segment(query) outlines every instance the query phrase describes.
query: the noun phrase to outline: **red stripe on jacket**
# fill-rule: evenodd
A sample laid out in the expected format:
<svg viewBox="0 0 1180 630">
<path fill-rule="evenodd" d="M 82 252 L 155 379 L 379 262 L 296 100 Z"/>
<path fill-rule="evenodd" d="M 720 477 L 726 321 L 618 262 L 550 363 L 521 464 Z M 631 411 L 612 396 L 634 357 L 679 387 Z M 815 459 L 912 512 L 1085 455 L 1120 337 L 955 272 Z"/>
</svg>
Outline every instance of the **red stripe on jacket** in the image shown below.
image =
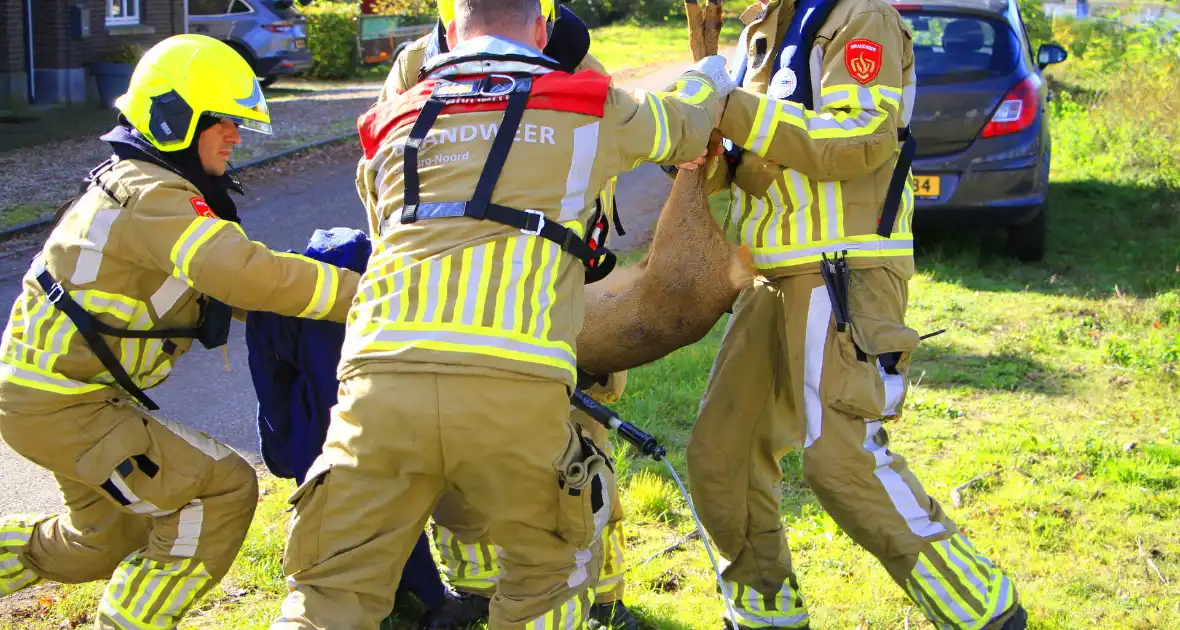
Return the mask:
<svg viewBox="0 0 1180 630">
<path fill-rule="evenodd" d="M 533 86 L 526 104 L 526 109 L 550 110 L 602 117 L 611 81 L 610 77 L 590 70 L 584 70 L 573 74 L 553 72 L 533 78 Z M 385 139 L 398 128 L 413 123 L 425 103 L 429 98 L 438 80 L 430 79 L 419 83 L 395 98 L 377 105 L 358 118 L 357 128 L 366 159 L 372 159 Z M 445 105 L 440 115 L 503 110 L 508 106 L 506 98 L 480 103 L 457 103 Z M 462 78 L 477 78 L 478 75 L 466 75 Z"/>
</svg>

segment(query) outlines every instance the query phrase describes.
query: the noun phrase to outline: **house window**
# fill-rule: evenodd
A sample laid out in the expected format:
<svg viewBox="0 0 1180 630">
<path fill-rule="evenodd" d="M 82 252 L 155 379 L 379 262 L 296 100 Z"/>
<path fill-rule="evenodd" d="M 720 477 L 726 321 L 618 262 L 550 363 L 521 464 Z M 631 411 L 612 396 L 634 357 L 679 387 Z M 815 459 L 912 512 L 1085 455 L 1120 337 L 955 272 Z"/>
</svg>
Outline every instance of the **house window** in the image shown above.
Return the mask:
<svg viewBox="0 0 1180 630">
<path fill-rule="evenodd" d="M 140 24 L 140 0 L 105 0 L 106 4 L 106 14 L 105 23 L 108 25 L 119 25 Z"/>
</svg>

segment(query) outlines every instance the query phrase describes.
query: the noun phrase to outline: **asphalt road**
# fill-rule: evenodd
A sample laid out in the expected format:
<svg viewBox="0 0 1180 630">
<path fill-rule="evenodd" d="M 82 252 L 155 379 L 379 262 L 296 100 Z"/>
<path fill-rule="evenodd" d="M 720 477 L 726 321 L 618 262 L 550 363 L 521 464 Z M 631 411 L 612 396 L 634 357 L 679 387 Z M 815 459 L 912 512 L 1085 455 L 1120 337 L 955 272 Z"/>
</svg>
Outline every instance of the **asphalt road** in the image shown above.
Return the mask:
<svg viewBox="0 0 1180 630">
<path fill-rule="evenodd" d="M 354 188 L 355 158 L 351 152 L 331 150 L 324 153 L 337 156 L 325 164 L 322 158 L 296 172 L 248 185 L 245 200 L 238 202 L 244 228 L 251 237 L 280 252 L 289 249 L 301 251 L 315 229 L 343 226 L 365 229 L 365 219 Z M 256 424 L 256 400 L 248 369 L 243 324 L 234 322 L 228 346 L 229 372 L 221 350 L 207 351 L 199 346 L 181 359 L 167 382 L 148 393 L 161 407 L 160 414 L 202 431 L 233 447 L 253 462 L 259 463 Z M 16 513 L 50 513 L 63 509 L 61 496 L 49 473 L 18 456 L 0 440 L 0 515 Z M 627 237 L 611 236 L 617 248 L 645 243 L 672 182 L 656 166 L 647 164 L 621 177 L 616 197 L 623 216 Z M 14 298 L 19 294 L 21 277 L 40 242 L 35 237 L 24 242 L 0 243 L 0 310 L 6 323 Z M 682 67 L 675 66 L 621 84 L 628 87 L 660 88 L 674 79 Z"/>
</svg>

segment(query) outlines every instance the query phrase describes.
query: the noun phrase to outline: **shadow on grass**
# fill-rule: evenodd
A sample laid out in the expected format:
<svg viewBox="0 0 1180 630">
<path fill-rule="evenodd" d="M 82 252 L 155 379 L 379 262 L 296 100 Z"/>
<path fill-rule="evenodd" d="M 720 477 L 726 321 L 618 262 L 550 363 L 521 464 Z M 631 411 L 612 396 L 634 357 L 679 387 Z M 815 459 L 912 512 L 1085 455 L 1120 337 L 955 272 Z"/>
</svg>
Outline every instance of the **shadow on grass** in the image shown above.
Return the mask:
<svg viewBox="0 0 1180 630">
<path fill-rule="evenodd" d="M 922 386 L 937 389 L 967 388 L 990 392 L 1018 392 L 1057 395 L 1067 394 L 1069 373 L 1058 368 L 1032 359 L 1027 356 L 1009 353 L 983 355 L 965 352 L 952 348 L 937 346 L 923 346 L 915 353 L 909 376 L 913 382 L 920 378 Z"/>
<path fill-rule="evenodd" d="M 1005 232 L 1001 230 L 977 229 L 974 223 L 954 225 L 917 217 L 917 265 L 936 279 L 983 291 L 1032 291 L 1055 295 L 1106 297 L 1119 292 L 1143 297 L 1180 288 L 1180 192 L 1152 186 L 1083 180 L 1051 184 L 1048 247 L 1043 262 L 1022 264 L 1004 253 Z"/>
</svg>

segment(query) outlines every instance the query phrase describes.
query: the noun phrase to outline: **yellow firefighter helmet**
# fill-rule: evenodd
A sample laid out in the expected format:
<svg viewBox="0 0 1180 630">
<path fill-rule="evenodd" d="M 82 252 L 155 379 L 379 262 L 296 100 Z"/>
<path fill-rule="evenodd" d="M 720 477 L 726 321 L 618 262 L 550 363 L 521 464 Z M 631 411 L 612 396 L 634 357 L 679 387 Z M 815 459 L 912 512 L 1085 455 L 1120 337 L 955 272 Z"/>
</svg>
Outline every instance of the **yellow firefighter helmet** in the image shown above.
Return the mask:
<svg viewBox="0 0 1180 630">
<path fill-rule="evenodd" d="M 115 104 L 129 122 L 155 146 L 163 151 L 174 151 L 186 148 L 192 143 L 199 117 L 205 115 L 231 121 L 247 129 L 266 134 L 272 131 L 269 111 L 254 71 L 242 56 L 222 41 L 203 35 L 183 34 L 168 37 L 148 50 L 135 68 L 128 91 L 117 99 Z"/>
</svg>

